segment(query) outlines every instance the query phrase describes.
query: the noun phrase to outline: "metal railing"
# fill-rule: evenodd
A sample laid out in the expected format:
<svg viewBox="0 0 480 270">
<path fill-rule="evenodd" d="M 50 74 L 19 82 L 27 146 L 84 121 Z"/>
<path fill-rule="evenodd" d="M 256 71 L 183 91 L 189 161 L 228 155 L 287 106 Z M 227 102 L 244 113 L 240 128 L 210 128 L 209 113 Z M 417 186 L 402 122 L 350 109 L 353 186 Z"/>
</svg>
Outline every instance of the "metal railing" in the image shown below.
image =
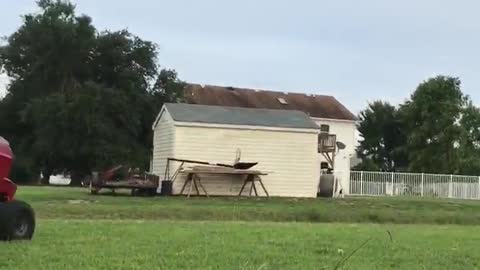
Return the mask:
<svg viewBox="0 0 480 270">
<path fill-rule="evenodd" d="M 464 199 L 480 199 L 480 176 L 447 175 L 437 174 L 411 173 L 377 172 L 357 171 L 350 171 L 349 192 L 352 195 L 385 196 L 406 196 L 429 197 Z"/>
</svg>

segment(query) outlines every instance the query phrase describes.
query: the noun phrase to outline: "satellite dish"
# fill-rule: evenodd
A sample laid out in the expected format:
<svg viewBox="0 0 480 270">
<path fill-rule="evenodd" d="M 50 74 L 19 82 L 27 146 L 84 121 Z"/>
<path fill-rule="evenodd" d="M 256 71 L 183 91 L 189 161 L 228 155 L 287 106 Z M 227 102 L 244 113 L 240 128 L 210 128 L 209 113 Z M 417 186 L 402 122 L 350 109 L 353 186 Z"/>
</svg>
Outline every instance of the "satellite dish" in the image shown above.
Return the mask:
<svg viewBox="0 0 480 270">
<path fill-rule="evenodd" d="M 240 162 L 241 156 L 241 149 L 239 148 L 237 148 L 236 153 L 236 157 L 234 161 L 234 164 L 236 164 Z"/>
<path fill-rule="evenodd" d="M 342 150 L 346 148 L 346 145 L 343 143 L 339 141 L 338 142 L 337 140 L 336 145 L 339 150 Z"/>
</svg>

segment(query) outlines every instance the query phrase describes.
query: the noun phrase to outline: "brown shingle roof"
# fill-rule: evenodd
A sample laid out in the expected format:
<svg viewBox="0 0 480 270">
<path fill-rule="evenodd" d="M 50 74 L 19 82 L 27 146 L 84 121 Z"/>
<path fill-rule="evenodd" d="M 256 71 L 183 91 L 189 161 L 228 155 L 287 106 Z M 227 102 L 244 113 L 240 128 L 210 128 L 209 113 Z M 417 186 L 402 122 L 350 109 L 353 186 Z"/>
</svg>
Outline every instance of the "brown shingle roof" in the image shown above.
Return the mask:
<svg viewBox="0 0 480 270">
<path fill-rule="evenodd" d="M 332 96 L 316 95 L 310 95 L 298 93 L 287 93 L 271 91 L 218 86 L 193 84 L 187 84 L 185 91 L 185 99 L 186 103 L 195 104 L 251 108 L 272 109 L 299 110 L 305 112 L 311 117 L 347 120 L 357 120 L 357 118 L 344 106 Z M 283 99 L 288 103 L 283 105 L 279 100 L 279 97 Z"/>
</svg>

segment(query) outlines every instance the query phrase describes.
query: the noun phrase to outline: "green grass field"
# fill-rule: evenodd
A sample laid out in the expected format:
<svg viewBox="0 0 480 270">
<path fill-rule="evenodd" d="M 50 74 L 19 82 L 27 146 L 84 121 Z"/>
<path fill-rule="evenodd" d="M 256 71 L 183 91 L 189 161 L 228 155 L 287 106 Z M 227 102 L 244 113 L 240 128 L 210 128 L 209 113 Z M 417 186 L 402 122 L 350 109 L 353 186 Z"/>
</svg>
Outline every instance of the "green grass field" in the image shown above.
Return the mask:
<svg viewBox="0 0 480 270">
<path fill-rule="evenodd" d="M 18 197 L 31 203 L 37 212 L 38 226 L 33 242 L 0 243 L 0 269 L 205 269 L 335 269 L 336 264 L 365 241 L 370 240 L 339 269 L 480 269 L 480 202 L 386 198 L 348 198 L 341 200 L 299 199 L 199 198 L 188 199 L 181 197 L 134 198 L 123 196 L 91 196 L 83 189 L 21 187 Z"/>
</svg>

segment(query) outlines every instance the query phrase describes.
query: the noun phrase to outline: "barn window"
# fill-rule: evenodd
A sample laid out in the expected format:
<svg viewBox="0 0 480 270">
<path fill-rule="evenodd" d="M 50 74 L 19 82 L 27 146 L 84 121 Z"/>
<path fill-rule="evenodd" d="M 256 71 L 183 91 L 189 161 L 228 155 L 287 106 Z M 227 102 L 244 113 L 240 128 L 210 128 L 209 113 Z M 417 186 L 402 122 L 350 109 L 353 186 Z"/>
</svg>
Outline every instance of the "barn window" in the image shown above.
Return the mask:
<svg viewBox="0 0 480 270">
<path fill-rule="evenodd" d="M 280 102 L 280 103 L 285 105 L 289 103 L 283 98 L 280 97 L 276 99 Z"/>
<path fill-rule="evenodd" d="M 329 125 L 322 124 L 321 126 L 320 124 L 320 131 L 323 133 L 329 133 Z"/>
</svg>

